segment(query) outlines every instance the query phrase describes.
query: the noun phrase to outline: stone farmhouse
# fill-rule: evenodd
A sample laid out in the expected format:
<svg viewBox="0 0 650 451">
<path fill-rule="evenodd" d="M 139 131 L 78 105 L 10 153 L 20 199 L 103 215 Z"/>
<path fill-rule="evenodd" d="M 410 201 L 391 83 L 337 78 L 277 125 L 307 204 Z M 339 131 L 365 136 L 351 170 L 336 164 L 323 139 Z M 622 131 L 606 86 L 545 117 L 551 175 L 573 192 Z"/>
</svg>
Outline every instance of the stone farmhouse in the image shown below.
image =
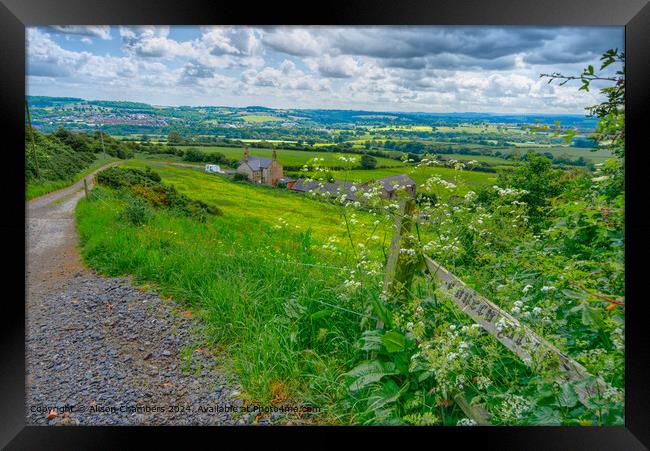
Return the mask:
<svg viewBox="0 0 650 451">
<path fill-rule="evenodd" d="M 254 157 L 250 155 L 250 152 L 247 147 L 244 151 L 244 155 L 237 168 L 236 172 L 246 175 L 250 181 L 257 183 L 275 186 L 283 176 L 283 167 L 277 159 L 276 150 L 273 151 L 271 159 L 266 158 Z"/>
</svg>

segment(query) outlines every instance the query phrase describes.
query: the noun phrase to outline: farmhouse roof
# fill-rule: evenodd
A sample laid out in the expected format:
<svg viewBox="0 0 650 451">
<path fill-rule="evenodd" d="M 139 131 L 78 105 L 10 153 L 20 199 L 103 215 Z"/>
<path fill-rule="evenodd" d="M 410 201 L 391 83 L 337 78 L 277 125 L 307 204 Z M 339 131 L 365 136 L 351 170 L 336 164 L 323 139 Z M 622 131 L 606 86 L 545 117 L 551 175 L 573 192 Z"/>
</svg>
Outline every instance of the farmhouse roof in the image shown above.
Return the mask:
<svg viewBox="0 0 650 451">
<path fill-rule="evenodd" d="M 247 161 L 245 161 L 253 171 L 256 171 L 262 169 L 268 168 L 272 161 L 271 159 L 258 157 L 249 156 Z"/>
<path fill-rule="evenodd" d="M 316 180 L 309 180 L 301 178 L 297 180 L 291 189 L 302 192 L 315 191 L 322 193 L 326 192 L 332 195 L 338 195 L 343 191 L 347 193 L 348 200 L 354 199 L 354 195 L 351 189 L 355 184 L 351 182 L 336 180 L 333 182 L 329 182 L 323 183 Z"/>
<path fill-rule="evenodd" d="M 388 192 L 392 192 L 398 184 L 400 187 L 411 186 L 416 186 L 415 181 L 411 177 L 406 174 L 399 174 L 399 175 L 380 178 L 375 180 L 378 182 L 382 182 L 384 189 Z"/>
</svg>

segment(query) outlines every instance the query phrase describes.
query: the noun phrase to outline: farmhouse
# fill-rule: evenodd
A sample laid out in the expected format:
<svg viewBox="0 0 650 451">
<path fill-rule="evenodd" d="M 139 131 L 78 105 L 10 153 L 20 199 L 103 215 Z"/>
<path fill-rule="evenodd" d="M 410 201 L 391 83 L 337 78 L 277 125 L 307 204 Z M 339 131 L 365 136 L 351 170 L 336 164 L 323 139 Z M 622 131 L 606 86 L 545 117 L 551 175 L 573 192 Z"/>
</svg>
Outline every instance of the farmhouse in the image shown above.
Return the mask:
<svg viewBox="0 0 650 451">
<path fill-rule="evenodd" d="M 237 173 L 245 174 L 251 182 L 261 183 L 275 186 L 283 176 L 283 167 L 277 160 L 276 152 L 274 149 L 271 159 L 250 156 L 250 152 L 247 147 L 244 151 L 243 159 L 237 168 Z"/>
</svg>

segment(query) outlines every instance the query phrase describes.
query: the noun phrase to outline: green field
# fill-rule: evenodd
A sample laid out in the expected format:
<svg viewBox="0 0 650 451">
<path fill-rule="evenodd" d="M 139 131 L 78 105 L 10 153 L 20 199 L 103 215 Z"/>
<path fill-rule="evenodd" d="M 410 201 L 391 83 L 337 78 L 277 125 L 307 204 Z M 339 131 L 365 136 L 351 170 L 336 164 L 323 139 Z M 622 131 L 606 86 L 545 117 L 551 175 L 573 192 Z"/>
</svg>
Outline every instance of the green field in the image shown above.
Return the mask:
<svg viewBox="0 0 650 451">
<path fill-rule="evenodd" d="M 444 154 L 438 153 L 438 155 L 446 160 L 450 160 L 454 159 L 460 161 L 470 161 L 474 160 L 476 161 L 485 163 L 491 166 L 500 165 L 512 165 L 516 164 L 514 161 L 494 156 L 486 155 L 475 155 L 453 154 Z"/>
<path fill-rule="evenodd" d="M 259 142 L 276 143 L 287 143 L 291 144 L 292 143 L 296 143 L 296 141 L 290 140 L 267 139 L 239 139 L 239 141 L 247 143 Z"/>
<path fill-rule="evenodd" d="M 600 149 L 596 151 L 590 151 L 588 149 L 570 146 L 559 146 L 541 147 L 537 146 L 537 148 L 528 148 L 525 150 L 531 150 L 541 154 L 548 152 L 552 153 L 555 156 L 559 156 L 565 154 L 573 158 L 582 157 L 595 163 L 601 162 L 612 157 L 611 151 L 603 149 Z M 523 148 L 520 152 L 524 152 Z"/>
<path fill-rule="evenodd" d="M 248 115 L 240 116 L 245 122 L 254 123 L 272 122 L 283 121 L 283 119 L 275 116 L 260 114 L 252 114 Z"/>
<path fill-rule="evenodd" d="M 323 166 L 344 166 L 345 164 L 339 160 L 339 156 L 353 157 L 359 161 L 361 155 L 357 154 L 349 154 L 334 152 L 317 152 L 277 149 L 278 160 L 284 165 L 289 166 L 301 166 L 308 163 L 313 158 L 324 158 L 323 162 L 318 163 Z M 207 147 L 195 147 L 204 152 L 218 152 L 223 154 L 230 159 L 241 159 L 243 156 L 244 149 L 237 147 L 228 147 L 211 146 Z M 266 158 L 271 158 L 273 150 L 264 148 L 249 148 L 251 155 Z M 386 158 L 376 157 L 378 166 L 403 166 L 403 162 Z M 182 149 L 187 149 L 194 146 L 178 146 Z"/>
<path fill-rule="evenodd" d="M 219 207 L 224 213 L 223 220 L 239 218 L 249 219 L 263 223 L 267 226 L 273 227 L 281 222 L 279 218 L 286 222 L 289 229 L 299 232 L 310 230 L 314 237 L 324 241 L 332 235 L 342 239 L 346 231 L 333 207 L 323 202 L 311 199 L 302 194 L 277 188 L 246 183 L 234 183 L 228 177 L 217 176 L 194 170 L 175 167 L 158 162 L 141 160 L 130 160 L 123 166 L 141 168 L 149 166 L 161 175 L 164 182 L 174 185 L 178 190 L 191 198 L 200 200 Z M 357 216 L 370 222 L 370 216 L 360 211 Z"/>
<path fill-rule="evenodd" d="M 395 131 L 416 132 L 432 132 L 432 126 L 422 125 L 398 125 L 396 126 L 390 125 L 386 126 L 380 127 L 375 127 L 368 129 L 371 131 Z"/>
</svg>

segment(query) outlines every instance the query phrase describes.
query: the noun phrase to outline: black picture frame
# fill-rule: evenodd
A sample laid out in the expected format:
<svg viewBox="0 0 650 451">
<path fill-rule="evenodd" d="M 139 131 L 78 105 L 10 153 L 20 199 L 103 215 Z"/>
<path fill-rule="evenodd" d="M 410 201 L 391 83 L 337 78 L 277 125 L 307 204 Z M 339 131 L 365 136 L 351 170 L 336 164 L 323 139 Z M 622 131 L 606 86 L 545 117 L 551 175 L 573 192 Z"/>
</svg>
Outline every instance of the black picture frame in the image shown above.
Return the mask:
<svg viewBox="0 0 650 451">
<path fill-rule="evenodd" d="M 214 446 L 227 446 L 222 442 L 226 436 L 238 435 L 234 446 L 250 448 L 250 438 L 263 439 L 270 448 L 340 446 L 334 432 L 353 433 L 366 445 L 395 437 L 405 446 L 456 446 L 460 442 L 473 441 L 482 449 L 582 449 L 632 450 L 650 448 L 650 363 L 647 300 L 643 297 L 650 219 L 645 215 L 647 191 L 642 171 L 647 171 L 650 152 L 646 143 L 646 127 L 649 123 L 650 97 L 650 6 L 646 0 L 609 1 L 599 0 L 504 0 L 485 2 L 474 0 L 436 1 L 416 0 L 399 1 L 371 0 L 353 2 L 336 0 L 320 4 L 228 3 L 211 1 L 79 0 L 0 0 L 0 107 L 4 171 L 0 180 L 5 208 L 0 220 L 6 266 L 2 273 L 6 286 L 13 289 L 3 298 L 0 379 L 2 398 L 0 445 L 9 449 L 31 449 L 45 447 L 50 449 L 125 448 L 137 447 L 133 435 L 144 435 L 148 447 L 171 446 L 178 437 L 190 446 L 183 436 L 189 433 L 193 439 L 205 439 Z M 419 428 L 312 427 L 308 428 L 241 428 L 51 427 L 25 426 L 24 404 L 25 380 L 24 241 L 24 156 L 20 150 L 24 147 L 25 26 L 50 24 L 89 25 L 100 24 L 121 25 L 256 24 L 387 25 L 611 25 L 626 26 L 626 186 L 626 310 L 625 427 L 531 427 Z M 456 445 L 442 445 L 446 438 Z"/>
</svg>

